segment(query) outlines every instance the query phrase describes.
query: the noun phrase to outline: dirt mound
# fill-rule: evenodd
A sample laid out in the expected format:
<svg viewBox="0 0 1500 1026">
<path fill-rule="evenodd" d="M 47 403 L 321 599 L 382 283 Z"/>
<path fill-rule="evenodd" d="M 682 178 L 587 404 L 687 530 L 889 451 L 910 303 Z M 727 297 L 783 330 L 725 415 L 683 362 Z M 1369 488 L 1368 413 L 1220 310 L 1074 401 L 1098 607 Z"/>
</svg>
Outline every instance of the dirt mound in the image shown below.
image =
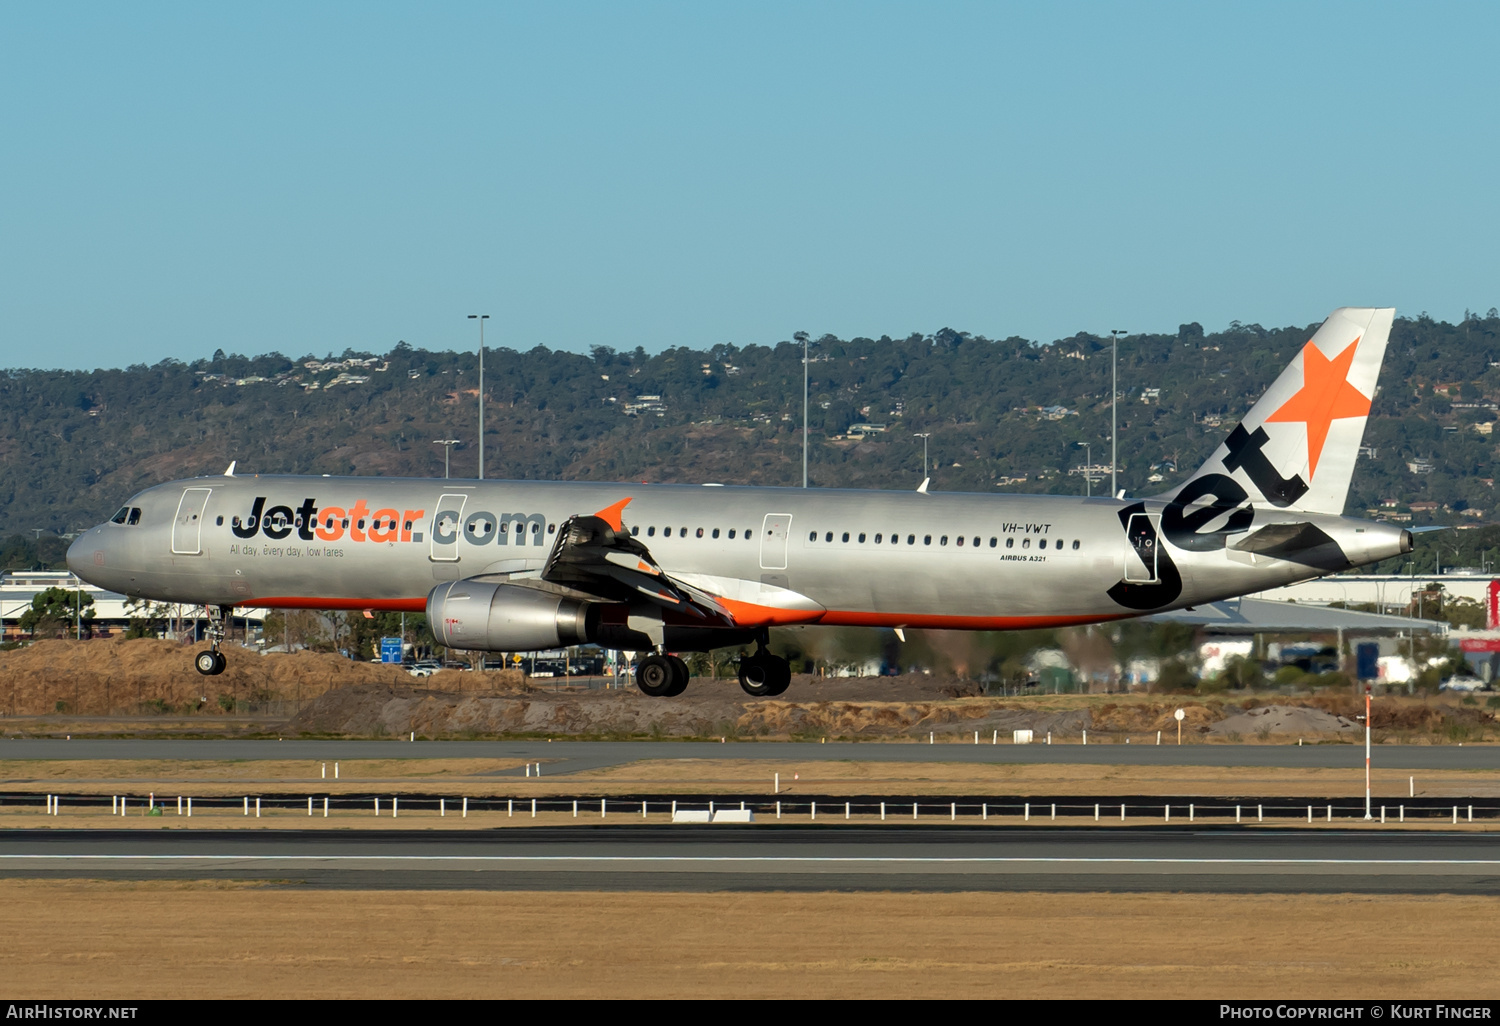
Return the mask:
<svg viewBox="0 0 1500 1026">
<path fill-rule="evenodd" d="M 1362 724 L 1351 719 L 1312 706 L 1267 705 L 1236 712 L 1209 726 L 1209 733 L 1218 736 L 1237 734 L 1244 736 L 1276 734 L 1306 736 L 1362 730 Z"/>
<path fill-rule="evenodd" d="M 306 652 L 264 655 L 232 644 L 223 648 L 229 664 L 224 674 L 205 678 L 193 668 L 193 654 L 202 647 L 153 639 L 100 639 L 84 641 L 47 640 L 0 654 L 0 713 L 15 716 L 55 714 L 108 715 L 163 712 L 185 713 L 232 703 L 272 707 L 304 702 L 328 690 L 362 684 L 407 682 L 412 679 L 399 667 L 354 662 L 334 654 Z M 522 681 L 518 670 L 476 674 L 449 671 L 432 679 L 455 678 L 448 687 L 519 687 Z"/>
<path fill-rule="evenodd" d="M 359 686 L 327 691 L 297 714 L 287 726 L 291 732 L 362 736 L 401 735 L 413 731 L 424 737 L 511 734 L 562 736 L 761 737 L 876 737 L 980 734 L 983 740 L 1018 729 L 1074 735 L 1089 727 L 1088 710 L 1056 712 L 1019 709 L 997 700 L 861 701 L 795 701 L 751 699 L 731 684 L 698 683 L 683 697 L 669 701 L 649 698 L 633 688 L 556 693 L 456 693 L 405 686 Z M 799 694 L 801 681 L 794 683 L 792 693 Z"/>
</svg>

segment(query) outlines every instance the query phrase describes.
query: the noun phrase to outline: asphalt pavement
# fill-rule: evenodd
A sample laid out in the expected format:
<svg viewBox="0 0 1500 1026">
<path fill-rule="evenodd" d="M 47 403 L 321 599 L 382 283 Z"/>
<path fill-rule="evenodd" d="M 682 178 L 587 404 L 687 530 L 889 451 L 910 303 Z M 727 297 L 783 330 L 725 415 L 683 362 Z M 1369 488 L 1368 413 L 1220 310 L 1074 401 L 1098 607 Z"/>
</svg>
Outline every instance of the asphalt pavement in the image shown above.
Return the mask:
<svg viewBox="0 0 1500 1026">
<path fill-rule="evenodd" d="M 1066 744 L 993 744 L 984 736 L 981 744 L 947 742 L 935 744 L 876 742 L 656 742 L 308 740 L 174 739 L 37 739 L 0 737 L 0 760 L 176 759 L 181 760 L 310 760 L 487 758 L 544 762 L 547 776 L 615 766 L 641 760 L 710 759 L 1090 765 L 1324 768 L 1363 767 L 1364 749 L 1359 744 L 1282 745 Z M 1372 751 L 1376 766 L 1405 770 L 1500 770 L 1500 745 L 1382 745 Z M 520 767 L 493 775 L 522 775 Z"/>
<path fill-rule="evenodd" d="M 275 886 L 376 889 L 617 890 L 721 891 L 725 890 L 1156 891 L 1235 893 L 1500 893 L 1500 839 L 1476 833 L 1167 827 L 1116 830 L 975 826 L 764 825 L 620 825 L 461 832 L 395 831 L 369 832 L 26 830 L 0 832 L 0 877 L 31 878 L 261 880 Z"/>
</svg>

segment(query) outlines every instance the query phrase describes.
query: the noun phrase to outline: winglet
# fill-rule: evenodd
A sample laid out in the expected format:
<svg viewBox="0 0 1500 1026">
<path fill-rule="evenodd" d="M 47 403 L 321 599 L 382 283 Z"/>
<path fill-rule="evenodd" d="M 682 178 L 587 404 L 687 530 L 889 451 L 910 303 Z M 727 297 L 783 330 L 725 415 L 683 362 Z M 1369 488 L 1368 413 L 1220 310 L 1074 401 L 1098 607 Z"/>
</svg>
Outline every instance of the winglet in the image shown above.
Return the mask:
<svg viewBox="0 0 1500 1026">
<path fill-rule="evenodd" d="M 231 461 L 223 476 L 230 477 L 235 477 L 234 472 L 237 461 Z"/>
<path fill-rule="evenodd" d="M 930 477 L 928 477 L 923 479 L 923 480 L 916 490 L 919 493 L 924 495 L 928 494 L 928 486 L 930 482 Z"/>
<path fill-rule="evenodd" d="M 615 532 L 624 532 L 622 517 L 624 508 L 631 502 L 633 497 L 628 497 L 599 511 L 594 515 L 606 521 Z"/>
</svg>

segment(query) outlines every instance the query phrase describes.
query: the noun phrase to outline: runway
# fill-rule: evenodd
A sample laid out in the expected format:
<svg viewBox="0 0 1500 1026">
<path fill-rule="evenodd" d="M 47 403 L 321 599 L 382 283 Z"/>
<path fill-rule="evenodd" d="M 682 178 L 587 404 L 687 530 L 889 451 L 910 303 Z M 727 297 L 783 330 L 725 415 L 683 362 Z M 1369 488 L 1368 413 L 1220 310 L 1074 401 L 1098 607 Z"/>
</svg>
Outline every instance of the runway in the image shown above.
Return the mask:
<svg viewBox="0 0 1500 1026">
<path fill-rule="evenodd" d="M 728 891 L 789 890 L 1052 891 L 1135 891 L 1241 893 L 1319 892 L 1500 894 L 1500 839 L 1484 834 L 1171 828 L 1105 830 L 944 826 L 593 826 L 453 833 L 397 830 L 372 833 L 203 831 L 32 830 L 0 832 L 0 878 L 250 880 L 291 887 L 401 889 Z"/>
<path fill-rule="evenodd" d="M 921 743 L 691 742 L 401 741 L 184 739 L 0 739 L 0 760 L 310 760 L 486 758 L 543 762 L 548 776 L 617 766 L 641 760 L 704 759 L 794 761 L 934 762 L 988 764 L 1127 765 L 1159 767 L 1336 768 L 1363 766 L 1364 748 L 1358 744 L 1280 745 L 991 744 L 982 736 L 983 743 Z M 1500 745 L 1376 745 L 1373 761 L 1381 768 L 1407 770 L 1500 770 Z M 490 774 L 496 776 L 523 775 L 519 767 Z"/>
</svg>

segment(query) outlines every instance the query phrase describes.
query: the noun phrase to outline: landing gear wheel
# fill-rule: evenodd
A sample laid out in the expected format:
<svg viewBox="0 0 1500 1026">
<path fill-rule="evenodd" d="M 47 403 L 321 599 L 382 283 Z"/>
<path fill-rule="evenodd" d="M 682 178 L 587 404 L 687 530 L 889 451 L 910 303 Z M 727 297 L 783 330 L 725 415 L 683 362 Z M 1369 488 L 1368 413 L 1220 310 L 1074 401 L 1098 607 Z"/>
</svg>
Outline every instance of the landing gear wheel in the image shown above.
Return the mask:
<svg viewBox="0 0 1500 1026">
<path fill-rule="evenodd" d="M 676 678 L 672 687 L 667 693 L 667 697 L 675 697 L 684 693 L 691 678 L 691 673 L 683 659 L 669 655 L 665 657 L 672 663 Z"/>
<path fill-rule="evenodd" d="M 214 654 L 218 665 L 214 671 L 214 675 L 222 674 L 225 670 L 227 666 L 227 660 L 222 652 L 215 651 Z"/>
<path fill-rule="evenodd" d="M 742 689 L 753 697 L 773 697 L 784 693 L 789 686 L 791 674 L 789 661 L 762 650 L 741 659 L 738 670 L 738 675 Z"/>
<path fill-rule="evenodd" d="M 640 659 L 636 673 L 636 682 L 639 689 L 645 694 L 652 697 L 666 697 L 672 694 L 672 689 L 678 680 L 677 670 L 668 657 L 657 655 L 650 655 Z"/>
<path fill-rule="evenodd" d="M 204 650 L 195 656 L 195 668 L 201 675 L 210 676 L 220 673 L 223 668 L 222 657 L 217 652 L 210 650 Z"/>
</svg>

